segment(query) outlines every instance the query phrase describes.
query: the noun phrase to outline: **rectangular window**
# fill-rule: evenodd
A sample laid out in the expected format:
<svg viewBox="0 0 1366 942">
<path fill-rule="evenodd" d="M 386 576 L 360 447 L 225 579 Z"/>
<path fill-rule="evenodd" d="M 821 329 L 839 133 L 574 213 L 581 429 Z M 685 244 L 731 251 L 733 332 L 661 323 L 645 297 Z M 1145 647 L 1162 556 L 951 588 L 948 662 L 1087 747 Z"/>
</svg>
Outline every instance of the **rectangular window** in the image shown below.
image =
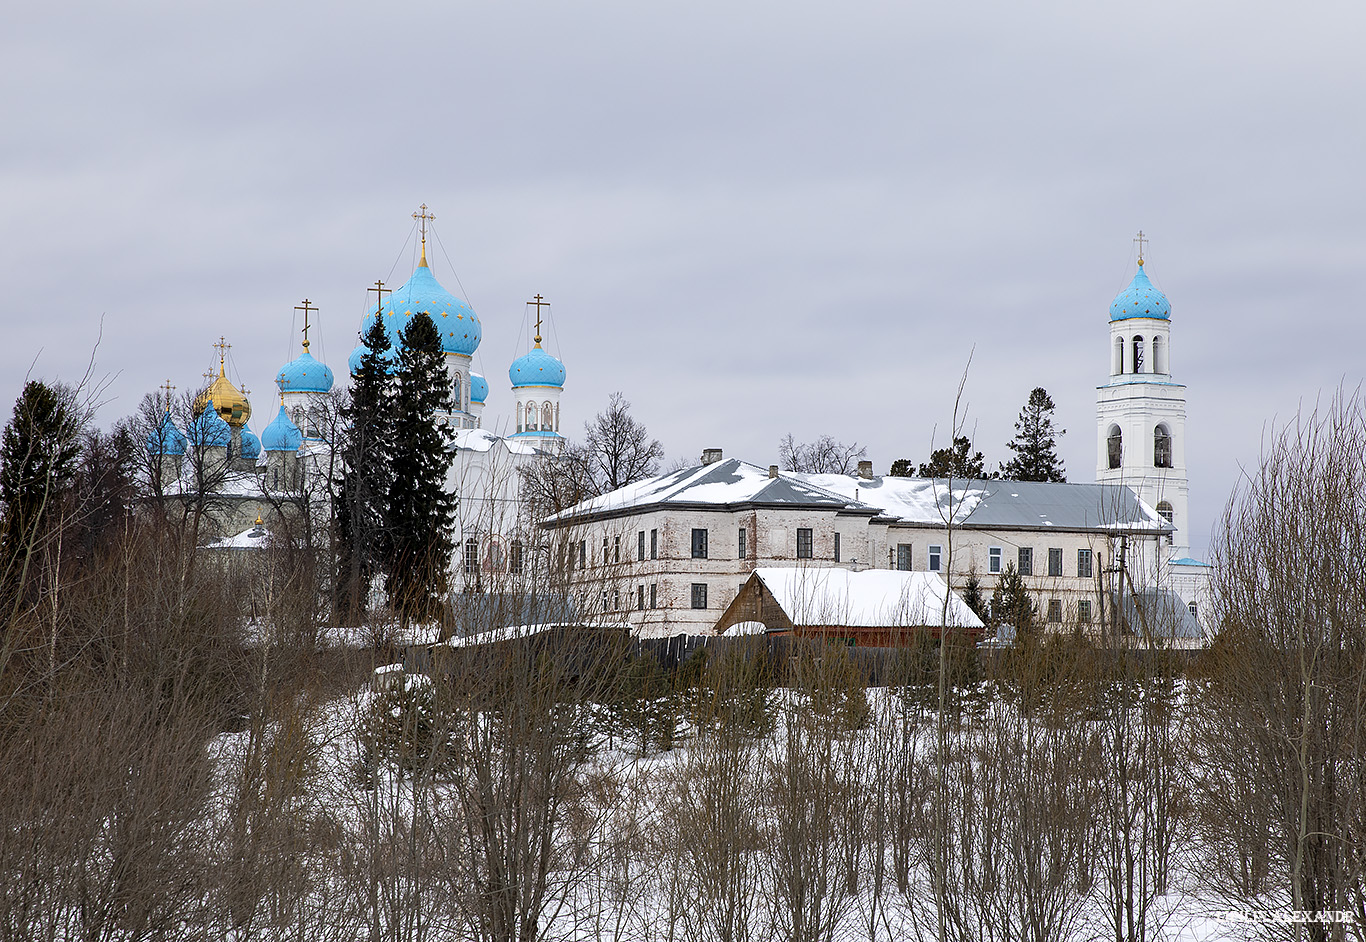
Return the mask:
<svg viewBox="0 0 1366 942">
<path fill-rule="evenodd" d="M 928 571 L 933 572 L 937 572 L 941 571 L 941 567 L 942 545 L 930 545 L 928 548 Z"/>
<path fill-rule="evenodd" d="M 520 574 L 523 568 L 522 555 L 522 542 L 519 540 L 513 540 L 511 545 L 509 561 L 510 572 L 514 574 Z"/>
<path fill-rule="evenodd" d="M 742 560 L 746 559 L 747 541 L 747 530 L 742 526 L 738 531 L 738 559 Z"/>
<path fill-rule="evenodd" d="M 1032 558 L 1032 548 L 1028 547 L 1019 547 L 1017 555 L 1017 570 L 1020 575 L 1025 576 L 1032 576 L 1033 571 Z"/>
<path fill-rule="evenodd" d="M 645 606 L 645 589 L 644 585 L 639 585 L 637 593 L 637 610 L 644 610 Z"/>
<path fill-rule="evenodd" d="M 797 528 L 797 549 L 796 556 L 800 559 L 809 559 L 813 558 L 813 530 L 810 528 Z"/>
<path fill-rule="evenodd" d="M 613 592 L 613 611 L 620 611 L 620 592 L 618 590 Z"/>
<path fill-rule="evenodd" d="M 1047 612 L 1047 620 L 1051 623 L 1061 623 L 1062 619 L 1062 603 L 1060 599 L 1050 599 L 1048 603 Z"/>
<path fill-rule="evenodd" d="M 1077 576 L 1084 578 L 1091 578 L 1093 574 L 1092 565 L 1092 550 L 1088 549 L 1079 549 L 1077 556 Z"/>
<path fill-rule="evenodd" d="M 834 540 L 833 557 L 835 562 L 841 562 L 841 536 L 838 532 L 834 534 Z"/>
<path fill-rule="evenodd" d="M 585 538 L 579 542 L 578 549 L 578 556 L 579 568 L 582 569 L 587 568 L 587 542 Z"/>
<path fill-rule="evenodd" d="M 1003 549 L 1000 547 L 990 547 L 989 551 L 988 570 L 990 574 L 998 574 L 1002 572 Z"/>
<path fill-rule="evenodd" d="M 707 584 L 691 584 L 691 607 L 694 609 L 707 609 Z"/>
<path fill-rule="evenodd" d="M 1188 603 L 1188 609 L 1192 617 L 1198 620 L 1198 609 L 1197 602 L 1193 601 Z"/>
<path fill-rule="evenodd" d="M 649 588 L 649 608 L 653 609 L 657 608 L 657 584 L 651 584 Z"/>
<path fill-rule="evenodd" d="M 613 563 L 619 563 L 621 558 L 621 539 L 619 535 L 613 538 Z"/>
<path fill-rule="evenodd" d="M 912 556 L 910 544 L 898 544 L 896 550 L 896 568 L 900 571 L 910 571 L 912 567 Z"/>
<path fill-rule="evenodd" d="M 646 535 L 645 531 L 638 531 L 638 545 L 637 549 L 638 561 L 644 561 L 646 557 Z"/>
<path fill-rule="evenodd" d="M 691 532 L 691 556 L 695 559 L 704 559 L 708 558 L 708 531 L 703 528 L 693 528 Z"/>
<path fill-rule="evenodd" d="M 658 530 L 653 528 L 650 532 L 650 560 L 658 559 Z"/>
<path fill-rule="evenodd" d="M 603 541 L 601 562 L 604 566 L 608 564 L 609 543 L 609 539 L 604 536 Z"/>
<path fill-rule="evenodd" d="M 1063 575 L 1063 550 L 1060 548 L 1048 548 L 1048 576 L 1059 577 Z"/>
<path fill-rule="evenodd" d="M 609 597 L 607 592 L 603 590 L 602 597 L 602 610 L 605 614 L 605 612 L 609 611 Z"/>
<path fill-rule="evenodd" d="M 1091 620 L 1092 609 L 1090 600 L 1080 600 L 1077 604 L 1077 614 L 1078 622 L 1082 624 L 1089 624 Z"/>
<path fill-rule="evenodd" d="M 478 571 L 478 542 L 474 539 L 470 539 L 466 541 L 464 548 L 464 570 L 466 574 L 472 574 Z"/>
</svg>

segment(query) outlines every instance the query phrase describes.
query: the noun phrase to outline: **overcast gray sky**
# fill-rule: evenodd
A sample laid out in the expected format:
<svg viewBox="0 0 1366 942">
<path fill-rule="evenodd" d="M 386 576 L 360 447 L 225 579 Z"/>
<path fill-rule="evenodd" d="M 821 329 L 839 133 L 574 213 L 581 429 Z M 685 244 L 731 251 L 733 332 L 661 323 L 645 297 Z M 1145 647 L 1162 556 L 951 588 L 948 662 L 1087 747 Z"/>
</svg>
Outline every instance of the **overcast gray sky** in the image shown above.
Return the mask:
<svg viewBox="0 0 1366 942">
<path fill-rule="evenodd" d="M 966 394 L 977 443 L 993 464 L 1004 459 L 1015 416 L 1034 385 L 1054 395 L 1070 479 L 1095 479 L 1095 386 L 1108 378 L 1108 303 L 1133 275 L 1135 230 L 1151 236 L 1148 272 L 1173 303 L 1172 365 L 1188 391 L 1192 542 L 1201 551 L 1241 468 L 1255 464 L 1266 424 L 1362 373 L 1366 186 L 1363 181 L 1366 8 L 1359 3 L 684 3 L 188 4 L 28 4 L 7 9 L 0 37 L 0 250 L 5 336 L 0 348 L 0 402 L 5 418 L 25 376 L 77 379 L 105 322 L 96 373 L 114 375 L 100 419 L 111 423 L 167 378 L 186 390 L 216 361 L 211 344 L 222 333 L 232 345 L 230 375 L 252 389 L 258 433 L 273 413 L 272 376 L 298 349 L 293 307 L 308 296 L 322 311 L 313 349 L 344 379 L 370 283 L 404 281 L 414 262 L 411 213 L 425 201 L 437 215 L 433 273 L 480 312 L 485 334 L 476 364 L 491 382 L 486 427 L 512 412 L 506 367 L 527 345 L 524 301 L 539 292 L 553 302 L 549 348 L 566 362 L 565 423 L 577 428 L 620 389 L 674 459 L 710 446 L 767 465 L 787 431 L 803 441 L 824 433 L 866 444 L 878 471 L 946 440 L 954 387 L 975 346 Z"/>
</svg>

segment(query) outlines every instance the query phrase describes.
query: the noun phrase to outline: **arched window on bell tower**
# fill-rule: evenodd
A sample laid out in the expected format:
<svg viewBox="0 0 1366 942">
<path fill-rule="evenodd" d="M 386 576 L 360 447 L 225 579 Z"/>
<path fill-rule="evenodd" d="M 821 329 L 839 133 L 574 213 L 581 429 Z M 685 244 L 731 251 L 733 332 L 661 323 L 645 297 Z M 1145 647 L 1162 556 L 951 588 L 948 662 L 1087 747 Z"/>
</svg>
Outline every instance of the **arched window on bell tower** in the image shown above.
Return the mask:
<svg viewBox="0 0 1366 942">
<path fill-rule="evenodd" d="M 1159 468 L 1172 468 L 1172 440 L 1170 431 L 1165 424 L 1158 424 L 1154 430 L 1154 467 Z"/>
<path fill-rule="evenodd" d="M 1112 369 L 1112 375 L 1119 375 L 1123 373 L 1124 367 L 1124 339 L 1118 336 L 1115 340 L 1115 345 Z"/>
<path fill-rule="evenodd" d="M 1122 443 L 1122 433 L 1119 425 L 1112 425 L 1108 431 L 1107 440 L 1108 469 L 1117 469 L 1121 467 L 1123 454 Z"/>
<path fill-rule="evenodd" d="M 1144 338 L 1140 335 L 1135 335 L 1133 339 L 1133 371 L 1135 374 L 1144 372 Z"/>
<path fill-rule="evenodd" d="M 1151 341 L 1152 352 L 1152 372 L 1163 374 L 1168 372 L 1167 362 L 1167 352 L 1161 336 L 1156 334 Z"/>
</svg>

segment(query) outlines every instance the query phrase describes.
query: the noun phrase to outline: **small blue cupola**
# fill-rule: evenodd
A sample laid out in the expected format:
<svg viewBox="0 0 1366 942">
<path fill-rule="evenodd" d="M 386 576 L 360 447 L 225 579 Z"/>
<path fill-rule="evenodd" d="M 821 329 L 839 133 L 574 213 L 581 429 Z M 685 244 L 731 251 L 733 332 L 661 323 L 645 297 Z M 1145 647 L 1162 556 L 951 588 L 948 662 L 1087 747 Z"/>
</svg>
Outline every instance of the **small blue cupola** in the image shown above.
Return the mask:
<svg viewBox="0 0 1366 942">
<path fill-rule="evenodd" d="M 334 384 L 334 376 L 331 369 L 316 359 L 305 349 L 301 356 L 292 361 L 282 368 L 277 377 L 277 383 L 281 391 L 288 393 L 304 392 L 309 393 L 328 393 Z"/>
<path fill-rule="evenodd" d="M 486 402 L 488 391 L 488 384 L 486 379 L 481 374 L 475 373 L 471 373 L 470 378 L 470 400 L 474 403 L 482 403 Z"/>
<path fill-rule="evenodd" d="M 282 401 L 278 414 L 264 430 L 260 438 L 262 446 L 266 452 L 295 452 L 302 446 L 303 434 L 287 413 L 284 403 Z"/>
<path fill-rule="evenodd" d="M 261 441 L 245 424 L 240 431 L 240 441 L 241 457 L 253 461 L 259 458 L 261 451 Z"/>
<path fill-rule="evenodd" d="M 184 434 L 178 429 L 167 410 L 157 426 L 149 435 L 146 444 L 147 449 L 150 455 L 184 456 L 187 446 L 187 440 Z"/>
<path fill-rule="evenodd" d="M 538 341 L 531 351 L 513 361 L 509 371 L 509 377 L 513 388 L 532 386 L 547 386 L 563 388 L 566 377 L 566 371 L 562 361 L 543 350 Z"/>
<path fill-rule="evenodd" d="M 1139 267 L 1129 286 L 1116 296 L 1110 307 L 1110 320 L 1114 321 L 1132 318 L 1149 318 L 1170 319 L 1170 305 L 1167 297 L 1152 284 L 1145 272 L 1141 258 L 1138 263 Z"/>
<path fill-rule="evenodd" d="M 219 415 L 213 400 L 208 399 L 203 410 L 190 424 L 188 430 L 188 440 L 196 446 L 209 447 L 227 447 L 232 441 L 232 430 L 228 423 Z"/>
</svg>

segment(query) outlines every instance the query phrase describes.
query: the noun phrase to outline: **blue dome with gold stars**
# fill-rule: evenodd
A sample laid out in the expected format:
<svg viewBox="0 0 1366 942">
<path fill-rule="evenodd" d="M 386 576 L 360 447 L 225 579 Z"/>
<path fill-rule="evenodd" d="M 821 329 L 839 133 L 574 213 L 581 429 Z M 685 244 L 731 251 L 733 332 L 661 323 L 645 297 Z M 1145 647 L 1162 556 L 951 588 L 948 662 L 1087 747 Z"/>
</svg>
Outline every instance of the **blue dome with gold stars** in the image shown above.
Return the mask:
<svg viewBox="0 0 1366 942">
<path fill-rule="evenodd" d="M 1110 321 L 1140 317 L 1170 319 L 1170 305 L 1167 297 L 1151 283 L 1143 267 L 1143 262 L 1140 258 L 1139 268 L 1129 286 L 1116 296 L 1111 305 L 1110 314 Z"/>
<path fill-rule="evenodd" d="M 241 457 L 245 459 L 256 460 L 261 455 L 261 443 L 258 437 L 244 424 L 240 432 Z"/>
<path fill-rule="evenodd" d="M 483 375 L 476 373 L 471 373 L 470 378 L 470 401 L 477 403 L 482 403 L 486 402 L 488 391 L 488 383 Z"/>
<path fill-rule="evenodd" d="M 189 441 L 198 446 L 225 447 L 231 443 L 232 435 L 231 427 L 219 414 L 214 405 L 214 399 L 209 399 L 201 413 L 189 424 L 188 433 Z"/>
<path fill-rule="evenodd" d="M 157 427 L 149 434 L 146 445 L 149 455 L 163 455 L 180 456 L 185 454 L 187 446 L 187 440 L 185 436 L 175 425 L 168 411 L 163 416 Z"/>
<path fill-rule="evenodd" d="M 264 430 L 261 436 L 261 445 L 266 452 L 296 451 L 302 446 L 303 434 L 289 416 L 283 402 L 276 417 Z"/>
<path fill-rule="evenodd" d="M 439 331 L 443 352 L 472 355 L 478 347 L 482 336 L 481 322 L 468 304 L 452 295 L 437 281 L 427 265 L 424 257 L 410 279 L 386 299 L 379 313 L 394 349 L 399 347 L 399 334 L 417 313 L 422 312 L 430 316 Z M 366 314 L 361 325 L 362 336 L 376 313 Z M 359 356 L 353 352 L 351 363 L 358 362 Z"/>
<path fill-rule="evenodd" d="M 563 387 L 567 375 L 562 361 L 543 350 L 538 343 L 531 351 L 513 361 L 509 371 L 509 377 L 513 388 L 529 386 L 546 386 Z"/>
<path fill-rule="evenodd" d="M 331 390 L 334 380 L 333 372 L 330 368 L 313 357 L 306 349 L 300 356 L 283 367 L 277 377 L 277 383 L 283 392 L 302 392 L 325 393 Z"/>
</svg>

